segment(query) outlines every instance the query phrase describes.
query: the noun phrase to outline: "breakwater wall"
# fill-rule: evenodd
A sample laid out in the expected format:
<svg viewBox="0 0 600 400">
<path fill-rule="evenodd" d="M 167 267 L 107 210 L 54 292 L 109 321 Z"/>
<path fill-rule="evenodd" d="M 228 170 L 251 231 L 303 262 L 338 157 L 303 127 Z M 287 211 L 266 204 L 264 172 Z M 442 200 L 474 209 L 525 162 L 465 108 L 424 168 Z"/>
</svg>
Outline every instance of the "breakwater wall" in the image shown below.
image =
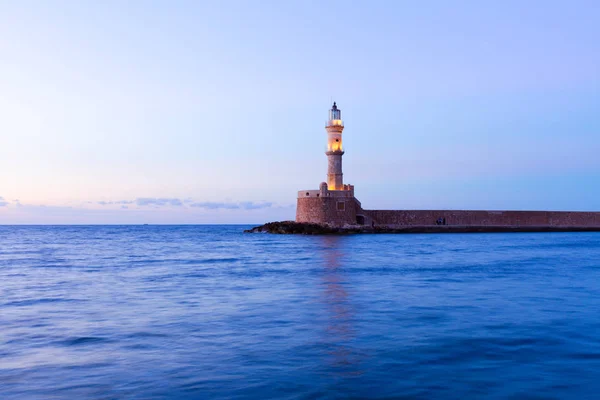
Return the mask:
<svg viewBox="0 0 600 400">
<path fill-rule="evenodd" d="M 340 191 L 332 192 L 325 190 L 299 192 L 296 213 L 296 222 L 304 223 L 323 224 L 333 227 L 360 226 L 399 229 L 410 227 L 475 227 L 487 228 L 498 227 L 521 228 L 533 227 L 537 229 L 550 228 L 600 228 L 600 212 L 533 211 L 443 210 L 366 210 L 350 191 Z"/>
<path fill-rule="evenodd" d="M 463 226 L 502 227 L 600 227 L 600 212 L 568 212 L 546 211 L 482 211 L 460 210 L 362 210 L 365 224 L 374 224 L 378 226 L 388 226 L 392 227 L 405 226 L 425 226 L 432 225 Z"/>
</svg>

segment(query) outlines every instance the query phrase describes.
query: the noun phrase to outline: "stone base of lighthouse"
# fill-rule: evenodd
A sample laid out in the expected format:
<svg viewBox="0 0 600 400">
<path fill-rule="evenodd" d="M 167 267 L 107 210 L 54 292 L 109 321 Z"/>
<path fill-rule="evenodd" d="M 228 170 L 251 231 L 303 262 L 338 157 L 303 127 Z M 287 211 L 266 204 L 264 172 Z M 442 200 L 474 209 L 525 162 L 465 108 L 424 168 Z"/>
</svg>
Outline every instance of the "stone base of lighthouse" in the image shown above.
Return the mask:
<svg viewBox="0 0 600 400">
<path fill-rule="evenodd" d="M 296 215 L 296 222 L 307 223 L 325 224 L 334 227 L 339 227 L 361 225 L 365 224 L 365 219 L 362 213 L 361 203 L 354 196 L 354 189 L 353 185 L 343 185 L 343 190 L 329 190 L 327 183 L 323 182 L 320 186 L 320 190 L 307 190 L 298 192 Z"/>
</svg>

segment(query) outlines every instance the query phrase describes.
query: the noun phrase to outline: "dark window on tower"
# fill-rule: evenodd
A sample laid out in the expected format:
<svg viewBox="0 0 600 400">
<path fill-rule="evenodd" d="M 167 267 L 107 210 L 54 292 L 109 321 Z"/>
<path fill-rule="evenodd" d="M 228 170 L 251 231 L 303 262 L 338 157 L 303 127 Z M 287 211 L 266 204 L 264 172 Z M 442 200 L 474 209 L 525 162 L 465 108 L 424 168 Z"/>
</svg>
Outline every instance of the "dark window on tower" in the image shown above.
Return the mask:
<svg viewBox="0 0 600 400">
<path fill-rule="evenodd" d="M 338 201 L 337 204 L 337 210 L 340 211 L 345 211 L 345 202 L 343 201 Z"/>
</svg>

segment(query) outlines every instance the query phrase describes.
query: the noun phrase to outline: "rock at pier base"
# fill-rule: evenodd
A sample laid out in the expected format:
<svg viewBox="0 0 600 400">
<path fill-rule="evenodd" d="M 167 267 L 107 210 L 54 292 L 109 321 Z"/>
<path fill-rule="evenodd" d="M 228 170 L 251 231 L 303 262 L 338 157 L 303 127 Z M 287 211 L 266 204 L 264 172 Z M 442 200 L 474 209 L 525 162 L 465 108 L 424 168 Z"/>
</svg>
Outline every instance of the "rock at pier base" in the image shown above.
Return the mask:
<svg viewBox="0 0 600 400">
<path fill-rule="evenodd" d="M 249 233 L 264 233 L 287 234 L 308 234 L 312 235 L 319 234 L 324 234 L 341 233 L 340 229 L 318 224 L 306 223 L 300 223 L 292 221 L 283 221 L 279 222 L 272 222 L 243 231 Z"/>
<path fill-rule="evenodd" d="M 563 227 L 541 226 L 493 226 L 471 225 L 452 225 L 396 226 L 392 227 L 388 226 L 360 226 L 362 225 L 339 227 L 332 227 L 324 224 L 302 223 L 291 221 L 282 221 L 278 222 L 272 222 L 243 231 L 249 233 L 297 234 L 315 235 L 332 234 L 378 233 L 490 233 L 513 232 L 571 232 L 600 231 L 600 227 L 587 227 L 577 226 Z"/>
</svg>

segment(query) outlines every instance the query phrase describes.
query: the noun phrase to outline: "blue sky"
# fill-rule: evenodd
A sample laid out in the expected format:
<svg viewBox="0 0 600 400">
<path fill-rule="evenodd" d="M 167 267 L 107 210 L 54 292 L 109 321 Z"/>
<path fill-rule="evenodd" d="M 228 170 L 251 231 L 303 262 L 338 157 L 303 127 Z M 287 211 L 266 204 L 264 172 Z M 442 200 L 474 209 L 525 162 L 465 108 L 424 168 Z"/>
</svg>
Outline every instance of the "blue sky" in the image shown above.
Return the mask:
<svg viewBox="0 0 600 400">
<path fill-rule="evenodd" d="M 344 177 L 366 208 L 400 208 L 600 210 L 600 5 L 595 1 L 468 2 L 228 1 L 211 2 L 121 1 L 25 1 L 0 3 L 0 223 L 256 223 L 294 217 L 296 190 L 317 188 L 326 173 L 324 124 L 331 99 L 338 101 L 345 123 Z"/>
</svg>

